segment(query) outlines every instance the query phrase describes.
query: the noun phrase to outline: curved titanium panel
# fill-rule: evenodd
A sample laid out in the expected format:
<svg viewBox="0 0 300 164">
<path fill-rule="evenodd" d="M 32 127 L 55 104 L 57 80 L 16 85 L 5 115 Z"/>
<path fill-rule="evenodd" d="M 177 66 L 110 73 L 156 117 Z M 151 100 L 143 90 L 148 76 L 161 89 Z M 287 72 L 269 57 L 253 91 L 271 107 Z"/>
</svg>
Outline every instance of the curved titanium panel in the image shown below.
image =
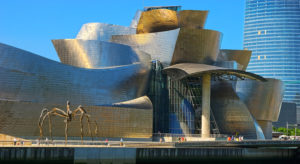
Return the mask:
<svg viewBox="0 0 300 164">
<path fill-rule="evenodd" d="M 82 26 L 78 34 L 77 35 L 76 39 L 93 40 L 108 41 L 110 40 L 112 35 L 117 35 L 134 34 L 136 33 L 136 29 L 134 28 L 117 25 L 101 23 L 87 23 Z"/>
<path fill-rule="evenodd" d="M 231 69 L 209 65 L 204 64 L 186 63 L 180 63 L 182 64 L 178 64 L 170 66 L 164 69 L 163 72 L 167 74 L 173 79 L 177 80 L 185 78 L 191 76 L 198 76 L 205 73 L 209 73 L 219 75 L 225 74 L 239 76 L 261 81 L 265 81 L 266 80 L 262 77 L 258 75 L 252 73 L 239 70 Z"/>
<path fill-rule="evenodd" d="M 136 32 L 137 34 L 146 33 L 160 32 L 163 31 L 172 30 L 178 28 L 178 24 L 177 13 L 176 11 L 165 9 L 156 9 L 154 10 L 146 11 L 142 12 L 138 23 Z"/>
<path fill-rule="evenodd" d="M 135 15 L 131 22 L 130 27 L 133 28 L 137 28 L 138 23 L 142 13 L 142 10 L 137 10 Z"/>
<path fill-rule="evenodd" d="M 33 54 L 4 44 L 0 44 L 0 99 L 5 99 L 19 101 L 24 101 L 55 104 L 64 104 L 68 100 L 74 104 L 89 105 L 101 105 L 110 104 L 130 100 L 145 95 L 145 90 L 150 68 L 150 63 L 146 65 L 139 63 L 117 67 L 110 67 L 103 69 L 87 69 L 74 67 L 55 62 Z"/>
<path fill-rule="evenodd" d="M 152 136 L 153 116 L 153 110 L 148 108 L 145 109 L 138 106 L 127 107 L 117 106 L 82 106 L 90 116 L 91 124 L 91 129 L 95 129 L 95 125 L 94 121 L 97 121 L 98 127 L 98 135 L 92 130 L 94 139 L 98 139 L 98 137 L 112 137 L 135 138 L 149 138 Z M 40 117 L 41 110 L 45 107 L 49 109 L 56 107 L 66 111 L 66 104 L 51 104 L 17 101 L 8 101 L 0 100 L 0 109 L 1 113 L 0 118 L 0 133 L 13 136 L 18 136 L 24 138 L 35 139 L 39 137 L 39 129 L 37 125 L 38 118 Z M 60 117 L 52 117 L 52 130 L 54 139 L 64 139 L 64 133 L 65 125 L 63 121 L 64 119 Z M 80 126 L 79 117 L 76 116 L 68 126 L 68 135 L 69 139 L 80 139 Z M 86 120 L 84 118 L 83 122 L 84 130 L 84 137 L 90 137 L 88 131 Z M 48 123 L 47 121 L 44 127 L 44 132 L 46 136 L 49 136 L 48 130 Z M 75 110 L 77 106 L 71 100 L 71 110 Z M 151 106 L 146 100 L 145 106 Z"/>
<path fill-rule="evenodd" d="M 262 129 L 264 133 L 266 139 L 272 139 L 272 130 L 273 132 L 272 126 L 273 128 L 272 123 L 272 121 L 258 120 L 257 121 L 258 123 Z"/>
<path fill-rule="evenodd" d="M 209 64 L 213 64 L 217 59 L 217 58 L 219 51 L 221 32 L 211 30 L 197 29 L 181 28 L 178 37 L 171 64 L 172 65 L 180 63 L 194 63 Z"/>
<path fill-rule="evenodd" d="M 264 135 L 261 129 L 255 121 L 247 108 L 247 106 L 239 99 L 232 86 L 235 85 L 228 81 L 213 81 L 211 88 L 211 108 L 218 126 L 221 134 L 228 134 L 235 135 L 236 133 L 243 136 L 248 139 L 264 139 Z"/>
<path fill-rule="evenodd" d="M 170 65 L 174 50 L 177 38 L 179 31 L 179 29 L 175 29 L 177 30 L 173 30 L 162 32 L 144 34 L 128 35 L 120 35 L 112 36 L 112 37 L 111 41 L 116 43 L 128 45 L 132 47 L 137 48 L 151 55 L 151 59 L 154 60 L 158 60 L 165 66 L 166 66 Z"/>
<path fill-rule="evenodd" d="M 151 59 L 149 55 L 139 50 L 135 50 L 128 46 L 114 43 L 106 42 L 95 40 L 68 39 L 61 39 L 59 40 L 52 40 L 52 42 L 62 63 L 78 67 L 87 68 L 95 68 L 112 66 L 127 65 L 142 61 L 145 62 L 150 62 Z"/>
<path fill-rule="evenodd" d="M 178 18 L 179 22 L 179 26 L 182 27 L 188 28 L 203 29 L 205 24 L 206 19 L 208 14 L 208 11 L 192 10 L 182 10 L 179 12 L 179 16 Z"/>
<path fill-rule="evenodd" d="M 235 50 L 224 49 L 220 50 L 220 53 L 218 57 L 218 60 L 223 61 L 235 61 L 239 64 L 238 69 L 241 70 L 245 71 L 247 67 L 251 57 L 252 51 L 246 50 Z"/>
<path fill-rule="evenodd" d="M 152 110 L 153 108 L 151 100 L 146 96 L 142 96 L 144 97 L 140 97 L 135 99 L 122 102 L 112 104 L 112 106 L 117 107 L 123 107 L 132 108 L 143 109 L 147 109 Z"/>
<path fill-rule="evenodd" d="M 259 120 L 271 121 L 276 122 L 278 119 L 280 111 L 283 98 L 284 90 L 284 85 L 282 81 L 280 80 L 275 79 L 267 78 L 265 82 L 261 82 L 250 80 L 241 80 L 237 81 L 236 88 L 236 90 L 240 99 L 244 101 L 252 115 L 254 116 L 256 120 L 261 121 Z"/>
</svg>

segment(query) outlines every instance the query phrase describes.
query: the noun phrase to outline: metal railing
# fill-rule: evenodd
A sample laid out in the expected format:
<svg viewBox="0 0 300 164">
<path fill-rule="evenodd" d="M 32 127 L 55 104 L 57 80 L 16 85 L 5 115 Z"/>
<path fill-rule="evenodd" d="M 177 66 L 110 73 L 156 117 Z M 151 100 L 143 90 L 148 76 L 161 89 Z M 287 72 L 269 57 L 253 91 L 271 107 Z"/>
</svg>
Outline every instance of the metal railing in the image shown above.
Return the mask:
<svg viewBox="0 0 300 164">
<path fill-rule="evenodd" d="M 201 134 L 181 134 L 165 133 L 153 133 L 153 137 L 187 137 L 200 138 L 202 137 Z M 213 138 L 226 138 L 230 135 L 220 134 L 210 134 L 210 137 Z"/>
<path fill-rule="evenodd" d="M 70 139 L 66 142 L 62 139 L 57 140 L 39 139 L 41 140 L 35 139 L 31 139 L 33 140 L 27 139 L 22 140 L 18 139 L 17 141 L 10 140 L 4 141 L 0 141 L 0 146 L 67 146 L 81 146 L 85 145 L 90 146 L 121 146 L 120 143 L 121 143 L 120 138 L 108 138 L 108 141 L 104 138 L 94 138 L 94 140 L 90 140 L 92 138 L 85 138 L 89 140 L 83 140 L 83 141 L 73 138 L 75 139 Z M 228 135 L 222 134 L 212 134 L 211 133 L 210 138 L 201 138 L 201 134 L 182 134 L 162 133 L 153 133 L 152 138 L 148 138 L 140 139 L 141 138 L 134 139 L 124 138 L 122 139 L 124 144 L 127 145 L 148 145 L 160 143 L 170 144 L 178 142 L 183 142 L 204 141 L 215 141 L 213 140 L 222 141 L 227 141 L 228 137 L 233 137 Z M 241 136 L 236 136 L 235 139 L 239 137 Z M 230 140 L 233 141 L 240 141 L 238 140 Z M 251 141 L 248 138 L 247 141 Z"/>
</svg>

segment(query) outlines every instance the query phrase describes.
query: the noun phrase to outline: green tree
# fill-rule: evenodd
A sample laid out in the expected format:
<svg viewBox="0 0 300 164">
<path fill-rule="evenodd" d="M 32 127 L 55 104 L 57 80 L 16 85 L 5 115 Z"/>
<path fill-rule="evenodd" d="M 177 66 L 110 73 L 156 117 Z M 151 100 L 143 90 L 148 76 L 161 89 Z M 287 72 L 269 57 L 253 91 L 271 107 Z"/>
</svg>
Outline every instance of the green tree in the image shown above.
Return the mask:
<svg viewBox="0 0 300 164">
<path fill-rule="evenodd" d="M 283 127 L 279 127 L 279 128 L 274 127 L 272 128 L 273 132 L 283 132 L 281 133 L 286 134 L 287 133 L 287 129 Z M 295 134 L 295 129 L 293 128 L 289 128 L 288 131 L 288 135 L 290 136 L 294 136 Z M 297 128 L 296 131 L 296 135 L 299 136 L 300 136 L 300 129 Z"/>
</svg>

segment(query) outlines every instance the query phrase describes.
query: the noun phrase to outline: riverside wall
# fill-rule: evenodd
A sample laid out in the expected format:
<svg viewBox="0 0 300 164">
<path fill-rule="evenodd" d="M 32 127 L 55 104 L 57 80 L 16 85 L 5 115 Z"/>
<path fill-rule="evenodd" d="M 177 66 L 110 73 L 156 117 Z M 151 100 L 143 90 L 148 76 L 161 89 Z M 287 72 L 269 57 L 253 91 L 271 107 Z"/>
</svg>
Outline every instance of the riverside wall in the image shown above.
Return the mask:
<svg viewBox="0 0 300 164">
<path fill-rule="evenodd" d="M 285 162 L 294 163 L 300 163 L 300 151 L 299 147 L 300 145 L 291 147 L 242 147 L 238 146 L 206 147 L 199 146 L 189 147 L 182 145 L 177 147 L 100 147 L 49 147 L 20 146 L 18 147 L 14 146 L 0 147 L 0 163 L 53 163 L 92 164 L 121 164 L 156 163 L 200 163 L 198 162 L 207 163 L 241 163 L 239 162 L 248 163 L 266 163 L 264 162 L 281 163 Z"/>
</svg>

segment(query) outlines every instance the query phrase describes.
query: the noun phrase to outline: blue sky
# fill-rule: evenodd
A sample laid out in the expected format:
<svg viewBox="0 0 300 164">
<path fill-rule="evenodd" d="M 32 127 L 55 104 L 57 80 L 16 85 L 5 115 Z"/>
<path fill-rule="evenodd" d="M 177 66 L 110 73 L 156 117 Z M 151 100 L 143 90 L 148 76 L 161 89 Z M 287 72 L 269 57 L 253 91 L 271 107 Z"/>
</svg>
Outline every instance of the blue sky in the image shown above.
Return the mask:
<svg viewBox="0 0 300 164">
<path fill-rule="evenodd" d="M 141 9 L 145 6 L 181 5 L 183 10 L 209 10 L 209 13 L 205 28 L 219 31 L 223 33 L 222 45 L 220 46 L 224 49 L 242 49 L 243 36 L 244 14 L 245 3 L 244 0 L 143 0 L 56 0 L 4 0 L 0 2 L 0 42 L 6 44 L 29 51 L 53 60 L 59 61 L 50 39 L 60 39 L 75 38 L 82 25 L 89 22 L 99 22 L 129 26 L 131 21 L 137 9 Z"/>
</svg>

